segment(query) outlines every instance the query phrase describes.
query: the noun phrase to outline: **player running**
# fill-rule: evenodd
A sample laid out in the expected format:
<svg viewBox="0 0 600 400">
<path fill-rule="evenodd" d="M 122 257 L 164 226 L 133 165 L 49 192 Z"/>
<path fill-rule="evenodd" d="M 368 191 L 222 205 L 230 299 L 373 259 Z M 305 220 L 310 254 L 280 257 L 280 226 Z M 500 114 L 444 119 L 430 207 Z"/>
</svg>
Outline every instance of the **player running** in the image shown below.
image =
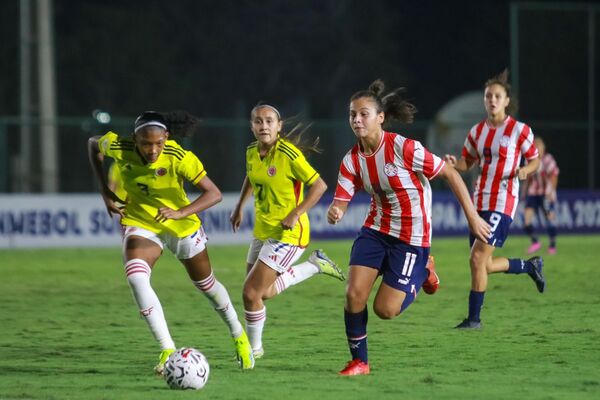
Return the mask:
<svg viewBox="0 0 600 400">
<path fill-rule="evenodd" d="M 519 181 L 525 179 L 539 167 L 538 151 L 534 144 L 534 136 L 529 126 L 510 117 L 514 107 L 510 100 L 510 86 L 508 82 L 508 71 L 506 70 L 485 82 L 484 103 L 487 113 L 487 118 L 476 125 L 471 129 L 464 143 L 461 157 L 458 161 L 454 155 L 446 155 L 445 160 L 460 171 L 467 171 L 475 165 L 481 167 L 474 191 L 474 203 L 480 216 L 484 218 L 492 227 L 492 234 L 486 239 L 470 237 L 471 252 L 470 256 L 471 282 L 468 317 L 455 327 L 461 329 L 479 329 L 481 325 L 480 315 L 488 280 L 488 274 L 500 272 L 511 274 L 527 273 L 534 281 L 538 291 L 542 293 L 545 287 L 545 279 L 542 272 L 543 260 L 539 257 L 533 257 L 528 260 L 499 257 L 491 257 L 496 247 L 502 247 L 508 236 L 509 227 L 515 214 L 518 203 Z M 527 161 L 527 165 L 519 167 L 522 155 Z"/>
<path fill-rule="evenodd" d="M 256 358 L 264 356 L 262 336 L 267 314 L 264 301 L 279 294 L 291 286 L 295 285 L 319 273 L 325 274 L 343 281 L 346 277 L 331 259 L 321 250 L 314 251 L 306 262 L 294 265 L 309 244 L 310 227 L 307 211 L 317 203 L 327 188 L 325 182 L 308 162 L 299 147 L 300 134 L 295 134 L 296 129 L 281 137 L 283 123 L 279 111 L 271 105 L 259 104 L 251 112 L 251 129 L 256 139 L 246 150 L 246 176 L 242 186 L 239 200 L 231 216 L 231 222 L 234 232 L 238 229 L 242 221 L 243 204 L 253 193 L 255 214 L 254 237 L 248 252 L 246 268 L 248 272 L 243 291 L 247 332 Z M 316 150 L 316 142 L 306 150 Z M 304 191 L 305 185 L 310 187 L 305 198 Z"/>
<path fill-rule="evenodd" d="M 428 264 L 431 241 L 431 205 L 432 193 L 429 181 L 437 176 L 445 178 L 464 211 L 471 230 L 478 238 L 485 239 L 491 228 L 478 216 L 460 175 L 437 156 L 431 153 L 419 142 L 395 133 L 385 131 L 382 125 L 393 120 L 408 123 L 413 122 L 414 106 L 402 98 L 400 88 L 383 96 L 384 83 L 377 79 L 368 89 L 357 92 L 350 98 L 349 123 L 359 141 L 344 157 L 341 163 L 335 195 L 327 215 L 329 223 L 336 224 L 343 218 L 349 203 L 357 191 L 364 190 L 372 196 L 370 209 L 351 251 L 348 283 L 344 310 L 346 333 L 352 360 L 340 371 L 340 375 L 362 375 L 370 373 L 367 346 L 367 301 L 377 278 L 381 275 L 382 279 L 374 299 L 373 310 L 381 319 L 392 319 L 405 310 L 415 299 L 422 286 L 427 292 L 438 283 L 433 264 Z"/>
<path fill-rule="evenodd" d="M 529 176 L 527 180 L 527 192 L 525 208 L 524 223 L 524 230 L 531 240 L 531 244 L 527 250 L 529 254 L 537 252 L 541 248 L 541 244 L 536 236 L 532 222 L 534 215 L 541 209 L 546 220 L 546 226 L 549 238 L 549 242 L 548 253 L 552 255 L 556 254 L 556 236 L 557 236 L 555 207 L 557 198 L 556 191 L 558 180 L 558 176 L 560 171 L 556 162 L 553 156 L 545 151 L 545 143 L 539 136 L 535 138 L 535 145 L 538 150 L 541 161 L 538 169 Z"/>
<path fill-rule="evenodd" d="M 121 138 L 114 132 L 90 138 L 88 148 L 89 158 L 100 185 L 101 193 L 109 215 L 116 214 L 120 216 L 123 229 L 123 256 L 127 280 L 140 311 L 162 350 L 155 371 L 162 375 L 166 360 L 175 349 L 175 344 L 169 332 L 161 304 L 150 283 L 151 272 L 165 246 L 181 261 L 194 285 L 207 297 L 230 330 L 242 370 L 254 368 L 254 360 L 249 342 L 225 287 L 214 277 L 206 247 L 207 238 L 196 214 L 221 201 L 222 196 L 218 188 L 210 179 L 202 163 L 192 152 L 184 150 L 171 136 L 191 134 L 198 124 L 198 119 L 185 112 L 160 113 L 149 111 L 140 115 L 135 122 L 133 135 Z M 109 189 L 103 170 L 104 156 L 113 158 L 120 174 L 120 179 L 128 199 L 120 199 Z M 182 187 L 184 178 L 201 190 L 202 194 L 191 203 Z"/>
</svg>

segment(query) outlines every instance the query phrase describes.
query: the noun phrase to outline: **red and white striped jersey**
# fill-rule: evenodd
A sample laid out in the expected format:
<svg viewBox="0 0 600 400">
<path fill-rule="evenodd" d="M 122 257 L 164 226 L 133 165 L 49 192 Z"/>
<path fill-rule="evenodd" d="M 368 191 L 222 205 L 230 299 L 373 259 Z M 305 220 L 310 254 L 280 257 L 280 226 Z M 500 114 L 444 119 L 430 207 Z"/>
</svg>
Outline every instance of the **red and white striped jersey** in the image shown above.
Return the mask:
<svg viewBox="0 0 600 400">
<path fill-rule="evenodd" d="M 499 212 L 514 218 L 518 202 L 519 182 L 517 171 L 520 164 L 522 155 L 529 161 L 538 157 L 538 151 L 533 143 L 534 137 L 529 126 L 508 116 L 502 125 L 498 127 L 494 127 L 485 120 L 474 126 L 470 131 L 465 141 L 462 151 L 462 156 L 469 161 L 476 161 L 481 169 L 475 186 L 473 202 L 478 211 L 492 211 Z"/>
<path fill-rule="evenodd" d="M 550 179 L 555 176 L 558 176 L 560 171 L 554 158 L 550 153 L 545 153 L 536 172 L 532 174 L 528 177 L 528 181 L 527 194 L 532 196 L 539 195 L 555 195 L 556 190 L 552 185 Z"/>
<path fill-rule="evenodd" d="M 362 154 L 358 143 L 345 155 L 341 163 L 334 200 L 350 201 L 356 192 L 362 189 L 372 195 L 370 208 L 364 222 L 364 226 L 394 237 L 411 245 L 430 248 L 431 238 L 431 207 L 432 193 L 429 180 L 435 177 L 443 167 L 445 163 L 442 159 L 428 151 L 420 142 L 406 138 L 398 134 L 384 131 L 378 149 L 369 155 Z"/>
</svg>

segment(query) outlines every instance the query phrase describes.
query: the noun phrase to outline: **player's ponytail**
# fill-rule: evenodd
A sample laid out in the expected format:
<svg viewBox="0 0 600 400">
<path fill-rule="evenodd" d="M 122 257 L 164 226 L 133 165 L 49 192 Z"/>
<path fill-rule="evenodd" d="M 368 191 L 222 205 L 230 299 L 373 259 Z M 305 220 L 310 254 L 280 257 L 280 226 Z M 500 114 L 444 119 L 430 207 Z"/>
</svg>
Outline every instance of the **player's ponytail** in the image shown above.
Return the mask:
<svg viewBox="0 0 600 400">
<path fill-rule="evenodd" d="M 168 127 L 168 129 L 171 135 L 177 137 L 190 137 L 198 130 L 201 120 L 195 116 L 186 111 L 180 110 L 175 110 L 177 111 L 163 112 L 162 114 Z"/>
<path fill-rule="evenodd" d="M 405 91 L 405 88 L 397 88 L 384 95 L 385 89 L 385 85 L 382 80 L 378 79 L 371 84 L 367 90 L 362 90 L 355 93 L 350 99 L 350 101 L 366 97 L 372 99 L 376 104 L 378 112 L 384 112 L 385 116 L 384 123 L 395 120 L 405 123 L 412 123 L 414 120 L 414 115 L 417 111 L 416 107 L 411 103 L 404 99 L 402 95 Z"/>
<path fill-rule="evenodd" d="M 507 97 L 510 98 L 509 104 L 505 110 L 506 114 L 513 116 L 517 113 L 518 109 L 518 103 L 515 95 L 513 97 L 511 85 L 508 81 L 509 71 L 506 67 L 502 72 L 492 77 L 485 82 L 484 89 L 486 89 L 492 85 L 496 84 L 502 86 L 505 90 Z"/>
</svg>

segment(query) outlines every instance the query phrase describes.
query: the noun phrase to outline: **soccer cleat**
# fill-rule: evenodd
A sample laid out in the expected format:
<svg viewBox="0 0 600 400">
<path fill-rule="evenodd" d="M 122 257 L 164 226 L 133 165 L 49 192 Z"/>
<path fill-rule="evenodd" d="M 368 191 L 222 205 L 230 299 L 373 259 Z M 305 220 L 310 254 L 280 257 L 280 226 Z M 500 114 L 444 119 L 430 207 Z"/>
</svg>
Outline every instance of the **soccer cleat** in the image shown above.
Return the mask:
<svg viewBox="0 0 600 400">
<path fill-rule="evenodd" d="M 532 279 L 535 283 L 537 288 L 540 293 L 544 293 L 546 283 L 545 278 L 542 271 L 543 267 L 543 260 L 540 256 L 536 256 L 531 258 L 526 261 L 532 264 L 532 269 L 528 274 Z"/>
<path fill-rule="evenodd" d="M 249 341 L 245 331 L 242 331 L 242 334 L 237 338 L 233 338 L 234 343 L 236 350 L 236 356 L 242 370 L 246 370 L 253 369 L 255 361 L 252 349 Z"/>
<path fill-rule="evenodd" d="M 557 254 L 556 253 L 556 247 L 549 247 L 548 250 L 548 254 L 553 255 Z"/>
<path fill-rule="evenodd" d="M 313 251 L 309 257 L 308 261 L 315 265 L 319 269 L 319 273 L 331 276 L 340 280 L 344 281 L 346 278 L 344 274 L 341 270 L 322 250 L 318 249 L 318 250 Z"/>
<path fill-rule="evenodd" d="M 482 323 L 481 321 L 474 321 L 470 320 L 466 317 L 461 323 L 456 326 L 455 325 L 455 329 L 465 329 L 463 330 L 472 329 L 481 329 Z"/>
<path fill-rule="evenodd" d="M 423 283 L 422 287 L 425 293 L 430 294 L 434 294 L 437 290 L 439 286 L 440 280 L 435 270 L 435 266 L 434 257 L 430 255 L 427 263 L 426 268 L 428 271 L 428 276 L 424 283 Z"/>
<path fill-rule="evenodd" d="M 170 355 L 176 351 L 175 349 L 166 349 L 160 352 L 158 364 L 154 367 L 154 370 L 157 375 L 163 375 L 164 373 L 165 364 L 168 359 Z"/>
<path fill-rule="evenodd" d="M 539 242 L 534 242 L 536 243 L 532 243 L 527 250 L 527 253 L 530 254 L 537 252 L 541 247 L 541 243 Z"/>
<path fill-rule="evenodd" d="M 360 375 L 366 375 L 370 373 L 370 368 L 368 363 L 366 363 L 359 359 L 354 359 L 349 361 L 344 369 L 339 372 L 339 375 L 349 376 Z"/>
<path fill-rule="evenodd" d="M 253 349 L 253 354 L 255 359 L 259 359 L 263 357 L 265 352 L 264 353 L 264 349 L 262 347 L 259 349 Z"/>
</svg>

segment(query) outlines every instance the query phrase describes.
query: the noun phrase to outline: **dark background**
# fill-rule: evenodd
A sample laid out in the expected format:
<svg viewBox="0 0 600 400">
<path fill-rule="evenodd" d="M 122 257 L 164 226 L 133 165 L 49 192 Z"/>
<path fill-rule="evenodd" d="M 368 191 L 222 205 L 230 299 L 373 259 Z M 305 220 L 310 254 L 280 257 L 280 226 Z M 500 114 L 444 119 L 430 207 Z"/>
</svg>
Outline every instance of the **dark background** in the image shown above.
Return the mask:
<svg viewBox="0 0 600 400">
<path fill-rule="evenodd" d="M 188 143 L 206 164 L 209 171 L 219 168 L 217 181 L 223 190 L 238 190 L 241 177 L 238 173 L 228 175 L 225 169 L 243 170 L 243 164 L 224 161 L 222 155 L 230 151 L 241 152 L 253 137 L 245 125 L 252 106 L 261 100 L 275 104 L 285 116 L 298 115 L 303 121 L 315 121 L 314 130 L 329 151 L 314 161 L 332 187 L 341 156 L 354 141 L 346 120 L 349 95 L 382 77 L 389 87 L 407 86 L 408 96 L 419 110 L 413 136 L 424 141 L 427 125 L 446 102 L 467 91 L 481 90 L 486 79 L 511 66 L 509 12 L 510 1 L 354 1 L 330 0 L 284 1 L 271 0 L 255 1 L 83 1 L 53 0 L 58 115 L 90 118 L 93 109 L 110 111 L 116 130 L 130 130 L 130 121 L 143 110 L 185 109 L 208 121 L 197 137 Z M 531 125 L 535 133 L 543 135 L 562 168 L 562 187 L 587 187 L 587 134 L 588 96 L 587 15 L 582 11 L 522 11 L 520 22 L 520 57 L 519 118 Z M 0 116 L 19 115 L 19 1 L 0 1 Z M 61 191 L 95 190 L 86 164 L 85 141 L 90 134 L 101 133 L 105 127 L 77 124 L 61 127 L 61 146 L 71 149 L 69 163 L 61 156 Z M 16 152 L 18 130 L 12 129 L 10 144 Z M 600 58 L 600 40 L 596 34 L 596 58 Z M 595 12 L 596 28 L 600 32 L 600 13 Z M 596 92 L 600 92 L 600 76 L 596 77 Z M 600 115 L 600 101 L 596 100 L 596 116 Z"/>
</svg>

